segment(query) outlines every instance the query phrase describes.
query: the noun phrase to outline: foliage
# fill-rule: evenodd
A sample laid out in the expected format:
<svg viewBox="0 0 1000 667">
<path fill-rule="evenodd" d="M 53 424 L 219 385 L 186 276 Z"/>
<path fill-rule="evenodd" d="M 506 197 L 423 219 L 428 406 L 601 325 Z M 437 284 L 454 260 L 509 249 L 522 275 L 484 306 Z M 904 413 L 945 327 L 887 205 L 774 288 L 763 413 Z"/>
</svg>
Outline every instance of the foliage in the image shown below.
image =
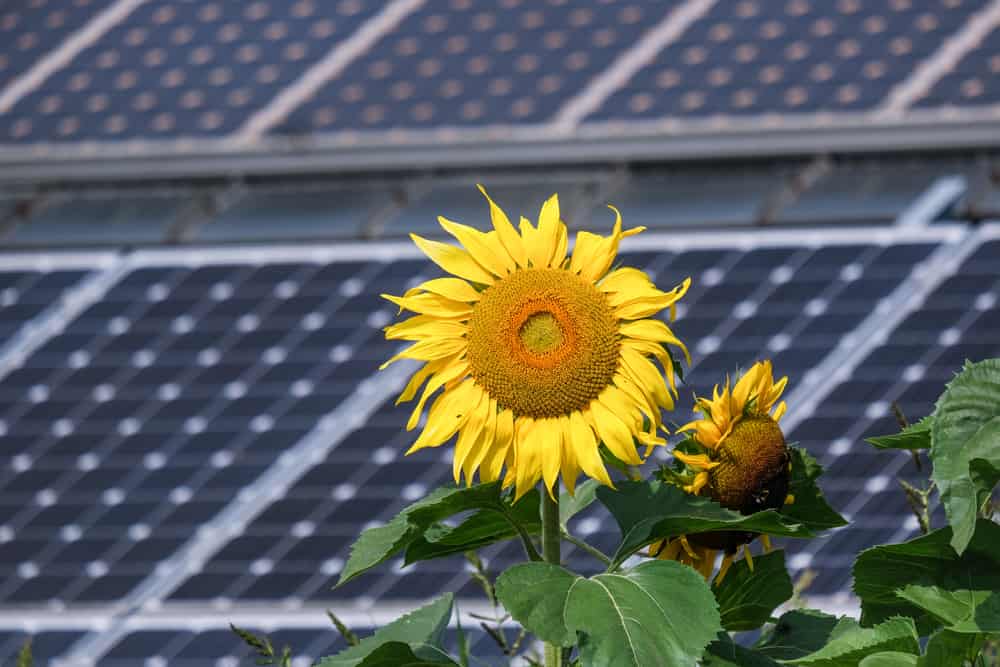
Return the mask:
<svg viewBox="0 0 1000 667">
<path fill-rule="evenodd" d="M 754 559 L 754 567 L 752 571 L 747 560 L 741 560 L 733 565 L 721 583 L 713 585 L 712 590 L 718 603 L 723 627 L 729 631 L 746 631 L 758 628 L 767 622 L 776 608 L 792 597 L 793 587 L 785 565 L 785 551 L 776 551 Z"/>
<path fill-rule="evenodd" d="M 365 531 L 354 544 L 337 586 L 344 584 L 397 556 L 410 563 L 464 553 L 472 578 L 494 608 L 494 617 L 470 615 L 507 656 L 531 665 L 543 665 L 529 637 L 547 643 L 545 665 L 653 667 L 668 664 L 714 667 L 985 667 L 986 646 L 1000 637 L 1000 528 L 985 504 L 1000 476 L 1000 359 L 968 365 L 947 387 L 932 414 L 894 434 L 868 439 L 878 450 L 924 452 L 931 462 L 931 483 L 923 488 L 903 485 L 924 534 L 905 543 L 876 546 L 861 553 L 853 568 L 854 590 L 861 604 L 860 620 L 799 607 L 782 549 L 734 561 L 722 580 L 703 577 L 696 569 L 680 562 L 648 559 L 644 548 L 667 538 L 674 545 L 733 536 L 756 551 L 758 534 L 807 539 L 847 522 L 824 498 L 818 482 L 823 468 L 806 450 L 789 445 L 790 471 L 787 489 L 795 499 L 779 508 L 745 514 L 727 509 L 706 496 L 687 493 L 681 487 L 690 477 L 679 460 L 650 474 L 620 461 L 604 446 L 601 455 L 621 471 L 612 489 L 589 479 L 559 498 L 558 512 L 540 512 L 542 495 L 534 489 L 516 501 L 499 483 L 440 488 L 402 510 L 391 522 Z M 482 664 L 470 651 L 462 620 L 447 594 L 360 639 L 330 611 L 330 618 L 349 646 L 338 654 L 321 659 L 315 667 L 465 667 Z M 599 507 L 611 514 L 620 534 L 610 556 L 571 531 L 572 519 Z M 606 569 L 590 576 L 578 574 L 550 552 L 554 536 L 596 558 Z M 518 542 L 526 557 L 493 579 L 483 547 L 507 541 Z M 288 667 L 290 650 L 276 651 L 267 638 L 233 627 L 264 664 Z M 930 519 L 934 489 L 938 490 L 949 524 L 932 530 Z M 449 622 L 458 626 L 457 658 L 449 654 L 442 642 Z M 684 452 L 691 441 L 682 437 L 674 446 Z M 760 633 L 752 644 L 738 634 Z M 545 554 L 535 541 L 544 535 Z"/>
</svg>

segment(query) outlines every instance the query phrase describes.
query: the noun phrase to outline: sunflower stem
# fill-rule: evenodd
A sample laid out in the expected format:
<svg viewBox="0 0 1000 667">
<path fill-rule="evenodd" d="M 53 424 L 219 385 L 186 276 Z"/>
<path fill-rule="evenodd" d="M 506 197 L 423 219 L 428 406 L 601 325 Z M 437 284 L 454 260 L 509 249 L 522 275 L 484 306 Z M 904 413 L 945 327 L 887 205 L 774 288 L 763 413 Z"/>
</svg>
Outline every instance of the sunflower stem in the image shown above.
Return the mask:
<svg viewBox="0 0 1000 667">
<path fill-rule="evenodd" d="M 542 547 L 542 555 L 545 562 L 559 565 L 561 561 L 560 551 L 561 541 L 560 518 L 558 496 L 549 493 L 548 489 L 543 487 L 541 495 Z M 562 649 L 558 645 L 545 643 L 545 667 L 562 667 Z"/>
<path fill-rule="evenodd" d="M 611 565 L 612 559 L 601 551 L 583 540 L 574 536 L 567 531 L 563 530 L 561 534 L 562 538 L 599 560 L 606 566 Z"/>
<path fill-rule="evenodd" d="M 524 528 L 509 511 L 501 501 L 499 511 L 518 534 L 528 558 L 532 561 L 542 561 L 543 557 L 538 552 L 529 534 Z"/>
</svg>

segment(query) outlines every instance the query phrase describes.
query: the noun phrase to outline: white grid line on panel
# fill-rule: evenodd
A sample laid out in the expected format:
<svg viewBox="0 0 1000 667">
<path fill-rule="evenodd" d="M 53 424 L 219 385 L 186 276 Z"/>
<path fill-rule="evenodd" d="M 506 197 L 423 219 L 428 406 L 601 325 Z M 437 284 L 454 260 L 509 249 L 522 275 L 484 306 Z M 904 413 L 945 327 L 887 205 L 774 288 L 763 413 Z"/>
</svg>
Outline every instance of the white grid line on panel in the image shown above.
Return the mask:
<svg viewBox="0 0 1000 667">
<path fill-rule="evenodd" d="M 917 101 L 931 90 L 936 83 L 953 70 L 964 57 L 980 45 L 987 35 L 1000 25 L 1000 0 L 994 0 L 990 4 L 969 17 L 965 24 L 954 34 L 942 42 L 938 50 L 916 67 L 906 79 L 896 85 L 889 93 L 880 108 L 874 113 L 879 116 L 892 116 L 901 114 L 907 110 Z"/>
<path fill-rule="evenodd" d="M 394 0 L 363 24 L 349 37 L 335 45 L 323 58 L 308 69 L 296 80 L 277 94 L 267 105 L 252 115 L 233 136 L 235 143 L 252 144 L 261 136 L 286 119 L 288 115 L 370 49 L 384 36 L 395 28 L 402 21 L 424 4 L 423 0 Z"/>
<path fill-rule="evenodd" d="M 8 112 L 22 99 L 40 86 L 53 74 L 67 65 L 83 51 L 98 41 L 109 31 L 126 19 L 138 7 L 147 0 L 118 0 L 92 19 L 37 62 L 21 76 L 10 82 L 0 93 L 0 114 Z"/>
<path fill-rule="evenodd" d="M 609 97 L 626 84 L 640 70 L 655 59 L 664 48 L 681 38 L 688 28 L 712 9 L 717 0 L 688 0 L 675 8 L 661 21 L 649 30 L 630 48 L 617 56 L 609 66 L 589 82 L 586 87 L 564 104 L 557 112 L 551 122 L 552 129 L 559 133 L 569 133 L 588 115 L 599 108 Z"/>
<path fill-rule="evenodd" d="M 17 334 L 0 348 L 0 379 L 20 366 L 27 357 L 61 331 L 65 325 L 90 306 L 97 302 L 130 268 L 124 258 L 109 253 L 89 255 L 95 259 L 98 268 L 93 275 L 65 291 L 57 302 L 53 304 L 36 317 L 23 325 Z M 59 264 L 59 253 L 34 255 L 36 263 L 32 265 L 24 256 L 15 264 L 22 264 L 27 267 L 47 265 L 60 268 L 71 268 L 66 264 Z"/>
<path fill-rule="evenodd" d="M 126 619 L 135 611 L 153 609 L 197 568 L 225 546 L 233 536 L 282 495 L 315 465 L 325 460 L 328 454 L 351 433 L 365 423 L 384 401 L 401 390 L 414 370 L 414 363 L 402 361 L 364 381 L 296 445 L 284 453 L 274 466 L 245 488 L 241 494 L 208 523 L 202 525 L 192 538 L 118 604 L 119 609 L 106 632 L 84 636 L 71 650 L 70 659 L 85 663 L 95 661 L 127 632 Z"/>
</svg>

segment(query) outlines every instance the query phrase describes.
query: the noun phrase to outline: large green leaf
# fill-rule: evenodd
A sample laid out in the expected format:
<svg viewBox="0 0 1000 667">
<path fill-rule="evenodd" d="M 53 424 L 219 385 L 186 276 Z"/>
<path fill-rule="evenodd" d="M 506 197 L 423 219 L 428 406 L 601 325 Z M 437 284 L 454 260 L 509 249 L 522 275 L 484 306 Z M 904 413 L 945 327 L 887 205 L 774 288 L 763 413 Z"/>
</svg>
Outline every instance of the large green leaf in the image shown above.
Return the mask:
<svg viewBox="0 0 1000 667">
<path fill-rule="evenodd" d="M 376 649 L 391 642 L 401 642 L 407 645 L 427 645 L 434 646 L 440 643 L 441 636 L 451 617 L 453 600 L 452 594 L 447 593 L 428 604 L 401 617 L 376 631 L 373 635 L 363 638 L 357 645 L 349 647 L 338 654 L 321 659 L 316 667 L 355 667 L 362 664 Z"/>
<path fill-rule="evenodd" d="M 716 636 L 721 627 L 717 608 L 708 585 L 693 569 L 675 562 L 647 561 L 633 569 L 614 574 L 602 574 L 588 579 L 573 574 L 556 565 L 533 562 L 516 566 L 502 574 L 497 583 L 497 596 L 514 618 L 532 633 L 555 643 L 571 645 L 580 633 L 580 658 L 583 665 L 612 665 L 624 667 L 654 667 L 695 664 L 705 648 Z"/>
<path fill-rule="evenodd" d="M 578 577 L 564 568 L 554 564 L 538 562 L 531 562 L 515 565 L 503 572 L 497 579 L 495 587 L 497 597 L 515 620 L 544 641 L 569 647 L 575 642 L 576 634 L 568 629 L 563 616 L 569 589 Z"/>
<path fill-rule="evenodd" d="M 713 585 L 712 589 L 718 603 L 723 627 L 729 631 L 746 631 L 761 627 L 770 618 L 773 611 L 793 595 L 793 586 L 785 566 L 785 552 L 780 550 L 754 558 L 754 570 L 750 570 L 748 562 L 744 559 L 733 564 L 720 584 Z"/>
<path fill-rule="evenodd" d="M 794 501 L 781 507 L 781 514 L 788 518 L 816 531 L 820 531 L 845 525 L 847 521 L 828 504 L 817 485 L 816 480 L 822 473 L 822 466 L 804 449 L 795 446 L 789 448 L 791 456 L 791 475 L 789 491 L 794 497 Z"/>
<path fill-rule="evenodd" d="M 457 663 L 445 653 L 434 647 L 423 645 L 412 645 L 402 642 L 389 642 L 378 647 L 359 663 L 358 667 L 459 667 Z"/>
<path fill-rule="evenodd" d="M 962 372 L 952 381 L 937 403 L 933 419 L 931 457 L 933 464 L 932 478 L 938 488 L 947 518 L 954 530 L 951 543 L 958 553 L 962 553 L 972 538 L 980 506 L 1000 478 L 1000 359 L 991 359 L 973 364 L 967 363 Z"/>
<path fill-rule="evenodd" d="M 612 665 L 623 667 L 654 667 L 694 664 L 721 628 L 719 616 L 711 592 L 702 577 L 693 569 L 675 562 L 648 561 L 631 570 L 617 574 L 602 574 L 589 579 L 578 578 L 567 594 L 565 617 L 568 628 L 586 635 L 580 646 L 581 663 L 585 665 Z"/>
<path fill-rule="evenodd" d="M 708 646 L 700 663 L 701 667 L 780 667 L 779 663 L 755 650 L 746 648 L 735 643 L 727 633 L 723 632 L 714 642 Z"/>
<path fill-rule="evenodd" d="M 380 564 L 406 548 L 434 524 L 444 519 L 469 510 L 490 510 L 501 512 L 505 501 L 500 492 L 499 484 L 493 483 L 466 487 L 440 487 L 421 500 L 406 507 L 390 523 L 364 531 L 352 547 L 348 561 L 341 573 L 337 585 L 342 585 L 364 572 Z"/>
<path fill-rule="evenodd" d="M 789 660 L 805 656 L 818 650 L 825 645 L 830 635 L 838 622 L 838 618 L 820 611 L 811 609 L 799 609 L 785 612 L 768 632 L 762 635 L 753 648 L 761 654 L 777 660 Z"/>
<path fill-rule="evenodd" d="M 622 542 L 613 558 L 614 564 L 619 564 L 641 548 L 663 537 L 720 530 L 738 530 L 798 537 L 810 537 L 813 533 L 809 528 L 786 517 L 773 510 L 764 511 L 748 516 L 724 508 L 709 498 L 688 494 L 673 485 L 656 480 L 637 482 L 620 482 L 616 491 L 604 487 L 597 489 L 597 497 L 612 513 L 621 530 Z"/>
<path fill-rule="evenodd" d="M 1000 591 L 965 589 L 948 590 L 935 586 L 909 585 L 898 591 L 899 596 L 920 607 L 940 620 L 947 629 L 955 632 L 975 634 L 1000 632 Z"/>
<path fill-rule="evenodd" d="M 928 416 L 915 423 L 909 425 L 898 433 L 889 435 L 866 438 L 867 442 L 880 449 L 905 449 L 910 450 L 927 449 L 931 447 L 931 436 L 933 420 L 933 416 Z"/>
<path fill-rule="evenodd" d="M 923 608 L 899 596 L 897 592 L 908 586 L 932 586 L 947 591 L 975 590 L 988 591 L 1000 591 L 1000 525 L 980 518 L 972 540 L 963 554 L 959 556 L 951 546 L 952 530 L 949 526 L 905 543 L 879 546 L 866 550 L 859 555 L 854 566 L 854 590 L 860 599 L 862 608 L 861 623 L 866 626 L 883 621 L 892 616 L 903 615 L 914 618 L 921 635 L 926 635 L 942 625 L 941 620 Z"/>
<path fill-rule="evenodd" d="M 917 667 L 919 656 L 909 653 L 894 651 L 887 651 L 873 654 L 867 656 L 859 663 L 859 667 Z"/>
<path fill-rule="evenodd" d="M 864 628 L 851 618 L 842 618 L 833 629 L 826 644 L 815 652 L 786 662 L 812 667 L 856 667 L 867 656 L 888 651 L 896 651 L 915 655 L 919 655 L 919 639 L 912 618 L 895 617 L 871 628 Z"/>
<path fill-rule="evenodd" d="M 416 535 L 406 548 L 405 564 L 442 557 L 477 549 L 490 544 L 518 537 L 518 533 L 511 524 L 511 520 L 515 521 L 531 535 L 540 532 L 540 494 L 534 488 L 512 505 L 506 505 L 501 512 L 498 505 L 477 511 L 456 526 L 452 526 L 442 523 L 435 523 Z M 498 500 L 500 504 L 506 501 Z"/>
<path fill-rule="evenodd" d="M 920 667 L 964 667 L 967 660 L 971 662 L 980 650 L 986 638 L 985 635 L 976 635 L 952 632 L 947 630 L 941 630 L 930 637 L 925 648 L 925 652 L 919 662 Z"/>
</svg>

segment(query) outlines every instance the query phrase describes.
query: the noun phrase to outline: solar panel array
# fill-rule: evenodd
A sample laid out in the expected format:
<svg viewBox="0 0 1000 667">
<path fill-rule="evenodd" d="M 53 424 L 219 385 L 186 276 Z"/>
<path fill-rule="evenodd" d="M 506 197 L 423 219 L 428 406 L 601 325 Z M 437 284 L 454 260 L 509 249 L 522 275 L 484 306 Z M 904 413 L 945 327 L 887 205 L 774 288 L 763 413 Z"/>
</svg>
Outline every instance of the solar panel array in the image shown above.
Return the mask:
<svg viewBox="0 0 1000 667">
<path fill-rule="evenodd" d="M 135 619 L 156 608 L 224 619 L 228 609 L 266 608 L 294 646 L 312 657 L 333 650 L 335 632 L 281 621 L 281 610 L 403 608 L 448 587 L 467 600 L 481 595 L 462 558 L 441 559 L 403 568 L 394 562 L 331 593 L 330 588 L 359 530 L 388 520 L 401 508 L 451 478 L 445 449 L 401 457 L 412 437 L 403 428 L 408 409 L 391 407 L 392 387 L 371 388 L 377 364 L 392 353 L 379 330 L 395 316 L 377 294 L 401 292 L 436 269 L 398 245 L 332 247 L 246 252 L 194 248 L 127 253 L 109 287 L 72 311 L 57 332 L 32 347 L 0 382 L 8 465 L 0 474 L 0 559 L 7 574 L 0 582 L 0 606 L 43 614 L 88 604 Z M 704 393 L 726 373 L 766 356 L 791 377 L 790 396 L 819 362 L 839 354 L 845 337 L 886 308 L 908 308 L 896 291 L 919 275 L 941 273 L 940 252 L 961 232 L 946 225 L 906 233 L 867 228 L 817 232 L 670 235 L 635 242 L 622 261 L 645 268 L 664 286 L 690 275 L 695 279 L 675 326 L 696 357 L 679 410 L 690 409 L 690 392 Z M 788 543 L 793 570 L 814 569 L 819 573 L 808 594 L 834 600 L 850 586 L 849 563 L 859 548 L 914 533 L 915 524 L 900 525 L 906 502 L 891 480 L 898 475 L 912 477 L 907 456 L 869 452 L 861 438 L 895 429 L 886 402 L 897 399 L 913 418 L 926 413 L 942 383 L 964 358 L 999 354 L 996 267 L 1000 241 L 985 241 L 846 378 L 814 409 L 800 415 L 788 438 L 801 442 L 830 468 L 823 485 L 834 505 L 851 515 L 852 527 L 823 540 Z M 184 667 L 236 664 L 239 648 L 219 628 L 149 620 L 131 630 L 120 626 L 99 665 L 134 665 L 138 657 Z M 573 528 L 606 550 L 618 537 L 611 520 L 596 509 L 576 517 Z M 63 652 L 91 625 L 39 632 L 38 651 Z M 311 434 L 337 432 L 354 429 L 323 458 L 301 458 Z M 84 277 L 80 271 L 55 271 L 17 277 L 17 285 L 70 285 Z M 214 519 L 255 497 L 263 497 L 261 509 L 216 535 Z M 376 410 L 358 425 L 336 410 L 360 390 Z M 288 489 L 269 495 L 261 485 L 265 470 L 299 467 Z M 521 558 L 518 545 L 486 549 L 489 568 L 497 572 Z M 20 620 L 9 619 L 0 657 L 12 655 L 23 633 Z M 595 569 L 593 557 L 571 549 L 565 558 L 576 568 Z M 153 591 L 148 582 L 167 573 L 167 584 Z M 198 543 L 215 545 L 195 559 Z M 477 636 L 481 652 L 492 640 Z"/>
<path fill-rule="evenodd" d="M 26 2 L 7 5 L 0 18 L 0 74 L 0 143 L 21 146 L 114 144 L 128 139 L 167 140 L 230 137 L 251 141 L 263 135 L 294 137 L 331 133 L 369 133 L 392 142 L 394 130 L 478 128 L 547 128 L 547 124 L 759 117 L 772 128 L 805 115 L 826 123 L 853 113 L 954 108 L 986 109 L 997 101 L 998 42 L 995 13 L 986 0 L 808 0 L 713 2 L 706 0 L 597 0 L 593 3 L 460 0 L 398 0 L 392 3 L 243 0 L 155 0 L 76 0 L 72 3 Z"/>
</svg>

